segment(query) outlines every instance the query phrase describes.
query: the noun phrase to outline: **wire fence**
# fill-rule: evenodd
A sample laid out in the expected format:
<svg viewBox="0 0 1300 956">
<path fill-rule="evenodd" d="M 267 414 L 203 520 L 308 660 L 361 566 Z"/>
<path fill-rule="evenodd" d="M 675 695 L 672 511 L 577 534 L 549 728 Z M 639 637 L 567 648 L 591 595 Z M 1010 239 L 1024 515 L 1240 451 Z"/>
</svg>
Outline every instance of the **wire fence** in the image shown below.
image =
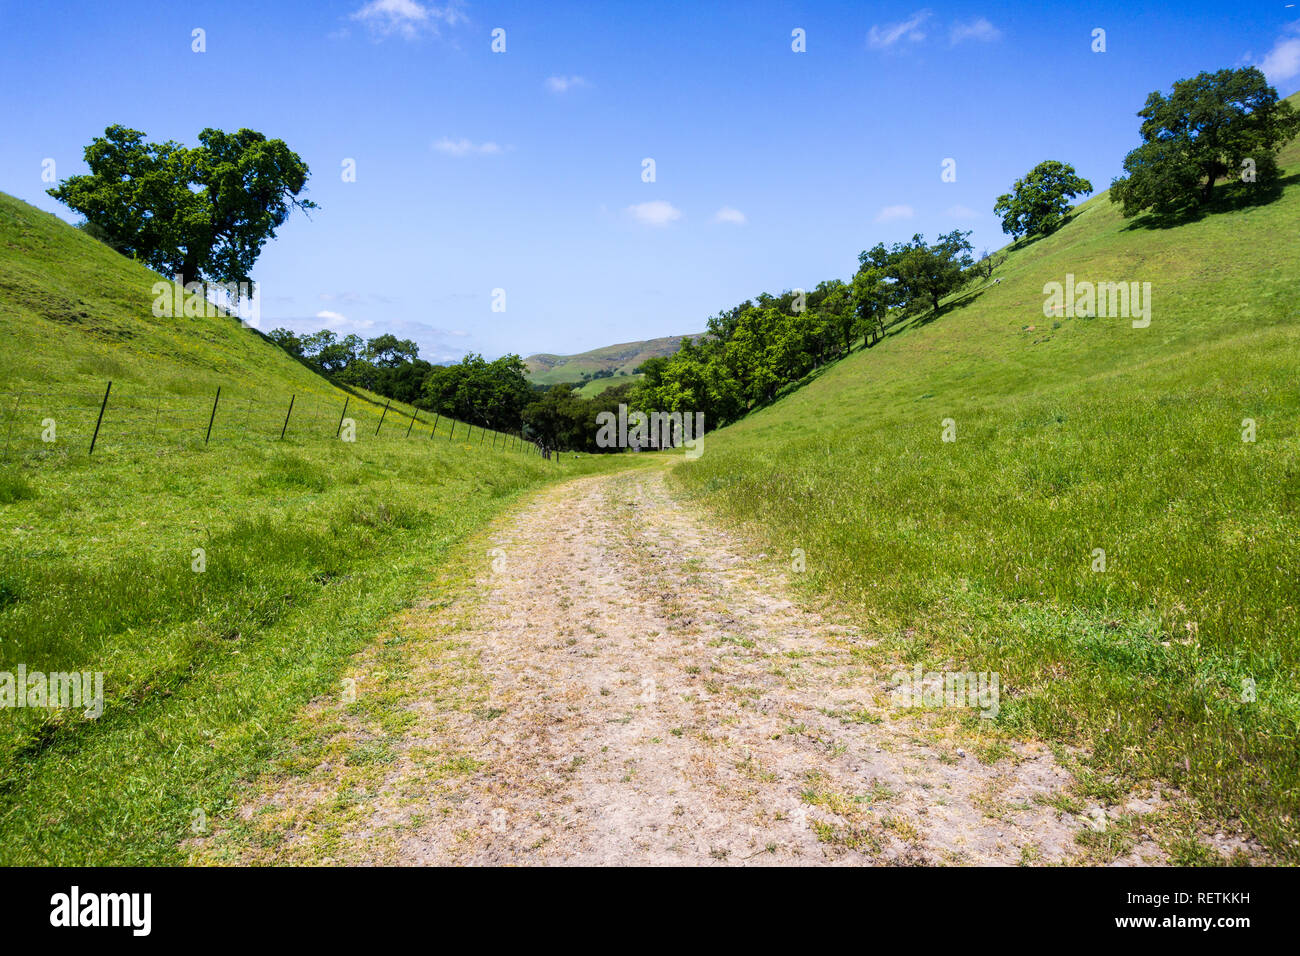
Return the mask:
<svg viewBox="0 0 1300 956">
<path fill-rule="evenodd" d="M 559 453 L 518 433 L 486 429 L 451 417 L 392 402 L 381 405 L 361 396 L 294 393 L 273 396 L 220 386 L 208 394 L 177 395 L 155 392 L 129 384 L 105 382 L 103 389 L 85 387 L 0 392 L 0 458 L 7 460 L 71 455 L 102 456 L 109 453 L 271 442 L 342 441 L 346 442 L 437 441 L 539 455 L 559 462 Z"/>
</svg>

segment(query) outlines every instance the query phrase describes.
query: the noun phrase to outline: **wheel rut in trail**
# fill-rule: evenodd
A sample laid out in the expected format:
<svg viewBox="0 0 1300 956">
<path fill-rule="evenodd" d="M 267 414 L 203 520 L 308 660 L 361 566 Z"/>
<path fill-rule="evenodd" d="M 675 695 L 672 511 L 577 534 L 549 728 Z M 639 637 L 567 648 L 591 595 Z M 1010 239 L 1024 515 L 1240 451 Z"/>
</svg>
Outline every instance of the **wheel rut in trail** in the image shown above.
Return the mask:
<svg viewBox="0 0 1300 956">
<path fill-rule="evenodd" d="M 365 746 L 365 733 L 344 731 L 333 759 L 245 805 L 243 816 L 278 831 L 237 855 L 267 863 L 296 859 L 413 864 L 975 864 L 1067 861 L 1080 853 L 1079 833 L 1096 827 L 1065 792 L 1073 780 L 1042 744 L 1013 744 L 1000 759 L 982 762 L 952 721 L 934 723 L 890 704 L 892 665 L 868 662 L 874 641 L 856 629 L 796 606 L 757 549 L 693 513 L 675 497 L 660 467 L 568 481 L 540 492 L 486 533 L 480 597 L 453 628 L 452 651 L 414 666 L 406 677 L 407 723 L 394 756 L 367 786 L 345 785 L 344 770 Z M 407 611 L 397 629 L 447 632 L 458 601 Z M 310 852 L 344 789 L 354 807 L 325 850 Z M 1125 848 L 1118 862 L 1164 862 L 1160 850 L 1147 838 Z M 1097 818 L 1149 812 L 1163 804 L 1159 793 L 1125 807 L 1094 808 Z"/>
</svg>

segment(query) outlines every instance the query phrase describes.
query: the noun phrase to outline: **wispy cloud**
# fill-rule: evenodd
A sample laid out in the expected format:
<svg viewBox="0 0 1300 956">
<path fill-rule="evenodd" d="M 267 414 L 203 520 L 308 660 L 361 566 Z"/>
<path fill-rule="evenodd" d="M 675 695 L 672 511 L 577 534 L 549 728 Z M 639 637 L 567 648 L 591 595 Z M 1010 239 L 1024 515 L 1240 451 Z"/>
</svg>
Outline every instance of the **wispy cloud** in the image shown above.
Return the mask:
<svg viewBox="0 0 1300 956">
<path fill-rule="evenodd" d="M 441 26 L 450 27 L 467 20 L 461 9 L 461 5 L 454 0 L 443 6 L 421 3 L 416 0 L 372 0 L 350 15 L 350 19 L 363 23 L 376 37 L 399 35 L 407 39 L 413 39 L 423 32 L 439 36 Z"/>
<path fill-rule="evenodd" d="M 457 157 L 471 155 L 494 155 L 502 153 L 504 149 L 495 142 L 489 141 L 476 144 L 466 138 L 455 140 L 444 137 L 433 144 L 434 149 L 445 154 Z"/>
<path fill-rule="evenodd" d="M 362 332 L 370 329 L 375 325 L 374 321 L 365 319 L 357 320 L 351 319 L 340 313 L 328 309 L 316 312 L 314 318 L 318 325 L 336 332 Z"/>
<path fill-rule="evenodd" d="M 979 213 L 975 210 L 963 205 L 958 204 L 953 206 L 946 210 L 945 214 L 949 219 L 968 220 L 973 219 L 978 217 Z"/>
<path fill-rule="evenodd" d="M 898 23 L 885 25 L 872 25 L 868 35 L 868 43 L 872 48 L 881 49 L 889 48 L 902 39 L 906 39 L 910 42 L 918 42 L 925 39 L 925 34 L 920 28 L 929 19 L 931 12 L 927 9 L 921 9 L 906 20 Z"/>
<path fill-rule="evenodd" d="M 664 200 L 654 200 L 627 207 L 627 211 L 638 221 L 644 224 L 661 227 L 681 218 L 682 212 Z"/>
<path fill-rule="evenodd" d="M 913 218 L 914 212 L 912 207 L 904 204 L 894 205 L 884 207 L 875 217 L 875 221 L 878 223 L 909 219 Z"/>
<path fill-rule="evenodd" d="M 555 94 L 563 94 L 570 90 L 588 86 L 587 80 L 580 76 L 557 76 L 549 76 L 545 82 L 546 89 Z"/>
<path fill-rule="evenodd" d="M 716 223 L 728 223 L 742 225 L 747 224 L 747 219 L 744 213 L 737 209 L 730 207 L 722 207 L 714 214 L 713 221 Z"/>
<path fill-rule="evenodd" d="M 1259 63 L 1259 67 L 1271 84 L 1290 79 L 1300 74 L 1300 20 L 1287 25 L 1284 29 L 1284 34 L 1278 38 L 1273 47 Z"/>
<path fill-rule="evenodd" d="M 992 42 L 998 40 L 1001 36 L 1001 31 L 985 18 L 980 17 L 970 21 L 954 23 L 950 31 L 950 41 L 953 46 L 968 40 L 982 42 Z"/>
</svg>

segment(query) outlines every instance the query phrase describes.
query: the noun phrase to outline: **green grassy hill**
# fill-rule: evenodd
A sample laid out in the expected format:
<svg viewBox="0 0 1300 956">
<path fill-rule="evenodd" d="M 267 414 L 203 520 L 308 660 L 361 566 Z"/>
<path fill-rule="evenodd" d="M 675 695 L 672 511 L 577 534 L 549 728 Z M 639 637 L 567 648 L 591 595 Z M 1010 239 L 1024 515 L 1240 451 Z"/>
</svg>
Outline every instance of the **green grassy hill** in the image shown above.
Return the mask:
<svg viewBox="0 0 1300 956">
<path fill-rule="evenodd" d="M 643 341 L 616 344 L 573 355 L 534 354 L 525 359 L 530 382 L 547 385 L 580 381 L 584 373 L 594 373 L 600 371 L 613 371 L 615 376 L 631 376 L 637 367 L 650 358 L 675 354 L 684 339 L 698 337 L 694 335 L 671 335 Z"/>
<path fill-rule="evenodd" d="M 1188 790 L 1218 819 L 1239 819 L 1279 857 L 1300 861 L 1300 392 L 1300 144 L 1285 149 L 1286 188 L 1274 203 L 1220 209 L 1167 229 L 1122 219 L 1105 194 L 1092 198 L 1057 234 L 1012 248 L 996 283 L 958 294 L 934 322 L 914 322 L 805 382 L 782 399 L 708 438 L 704 456 L 677 469 L 677 479 L 707 502 L 753 522 L 780 555 L 806 551 L 808 591 L 848 605 L 869 622 L 880 643 L 862 659 L 1002 674 L 1004 702 L 994 727 L 972 717 L 977 730 L 1033 735 L 1086 748 L 1097 792 L 1151 778 Z M 1135 329 L 1128 319 L 1044 317 L 1044 284 L 1071 274 L 1087 280 L 1152 282 L 1151 326 Z M 1256 441 L 1243 442 L 1244 419 L 1256 422 Z M 955 425 L 956 442 L 941 440 L 946 419 Z M 1105 551 L 1105 571 L 1093 571 L 1097 548 Z M 1123 842 L 1122 826 L 1105 839 Z"/>
<path fill-rule="evenodd" d="M 544 461 L 494 435 L 420 417 L 339 390 L 230 317 L 157 319 L 151 313 L 153 274 L 50 215 L 0 194 L 0 588 L 0 672 L 102 671 L 105 707 L 98 720 L 70 710 L 0 708 L 0 863 L 174 863 L 199 810 L 216 825 L 237 782 L 288 749 L 292 716 L 312 698 L 338 694 L 337 676 L 353 651 L 370 644 L 391 613 L 419 597 L 440 557 L 525 489 L 611 460 Z M 87 452 L 107 380 L 114 382 L 94 456 Z M 357 429 L 354 443 L 336 439 L 345 401 Z M 294 415 L 279 439 L 292 396 Z M 51 418 L 55 442 L 41 440 Z"/>
<path fill-rule="evenodd" d="M 588 381 L 576 390 L 579 395 L 584 398 L 592 398 L 611 388 L 640 381 L 646 377 L 641 372 L 632 374 L 618 374 L 608 377 Z"/>
</svg>

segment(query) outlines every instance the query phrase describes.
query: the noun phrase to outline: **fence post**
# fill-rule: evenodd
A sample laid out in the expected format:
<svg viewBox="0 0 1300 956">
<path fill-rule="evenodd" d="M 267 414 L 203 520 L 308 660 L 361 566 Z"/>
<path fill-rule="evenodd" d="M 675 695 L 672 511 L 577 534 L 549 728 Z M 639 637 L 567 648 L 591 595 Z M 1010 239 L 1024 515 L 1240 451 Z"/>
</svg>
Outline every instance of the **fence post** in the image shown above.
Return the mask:
<svg viewBox="0 0 1300 956">
<path fill-rule="evenodd" d="M 416 419 L 416 413 L 417 412 L 413 411 L 412 418 L 410 424 L 408 424 L 408 430 L 405 436 L 408 439 Z"/>
<path fill-rule="evenodd" d="M 205 437 L 205 445 L 207 445 L 210 438 L 212 428 L 215 418 L 215 413 L 217 409 L 221 390 L 221 386 L 219 385 L 216 393 L 208 427 Z"/>
<path fill-rule="evenodd" d="M 89 449 L 88 454 L 93 454 L 93 450 L 95 446 L 109 395 L 111 388 L 111 381 L 109 379 L 104 395 Z"/>
<path fill-rule="evenodd" d="M 296 397 L 296 394 L 291 394 L 291 400 L 282 429 L 280 439 L 283 440 L 291 415 Z"/>
<path fill-rule="evenodd" d="M 448 419 L 451 423 L 449 435 L 449 442 L 451 442 L 454 435 L 454 430 L 456 422 L 457 421 L 453 418 Z"/>
<path fill-rule="evenodd" d="M 386 403 L 386 405 L 381 416 L 380 422 L 378 423 L 375 434 L 377 436 L 385 418 L 391 402 L 390 398 Z"/>
<path fill-rule="evenodd" d="M 497 441 L 498 433 L 494 431 L 493 434 L 494 438 L 492 448 L 492 450 L 495 450 L 495 446 Z"/>
<path fill-rule="evenodd" d="M 336 430 L 336 439 L 341 435 L 341 427 L 345 417 L 348 404 L 350 400 L 350 395 L 345 396 L 345 404 L 340 418 L 338 427 Z"/>
<path fill-rule="evenodd" d="M 431 433 L 431 440 L 435 437 L 436 433 L 436 429 L 440 418 L 440 413 L 435 412 L 435 421 L 432 428 Z"/>
</svg>

